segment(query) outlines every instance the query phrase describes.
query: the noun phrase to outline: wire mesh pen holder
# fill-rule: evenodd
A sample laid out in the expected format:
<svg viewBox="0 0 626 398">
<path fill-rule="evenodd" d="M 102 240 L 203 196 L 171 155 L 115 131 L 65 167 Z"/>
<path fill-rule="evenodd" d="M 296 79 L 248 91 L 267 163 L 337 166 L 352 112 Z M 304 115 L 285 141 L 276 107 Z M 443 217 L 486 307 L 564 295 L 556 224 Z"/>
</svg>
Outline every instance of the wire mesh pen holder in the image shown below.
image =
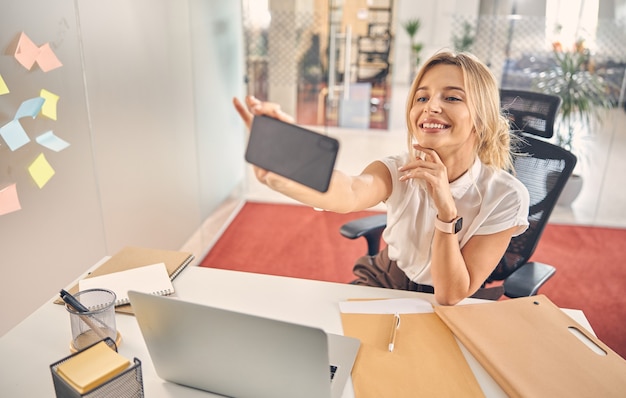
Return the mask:
<svg viewBox="0 0 626 398">
<path fill-rule="evenodd" d="M 130 367 L 119 374 L 106 381 L 102 384 L 83 394 L 79 393 L 58 374 L 57 370 L 58 366 L 84 350 L 81 350 L 50 365 L 55 392 L 57 398 L 79 398 L 83 397 L 88 398 L 144 398 L 144 393 L 141 363 L 140 359 L 134 358 Z M 110 337 L 104 339 L 105 343 L 117 352 L 117 347 L 115 343 Z M 99 341 L 83 349 L 85 350 L 100 342 Z"/>
</svg>

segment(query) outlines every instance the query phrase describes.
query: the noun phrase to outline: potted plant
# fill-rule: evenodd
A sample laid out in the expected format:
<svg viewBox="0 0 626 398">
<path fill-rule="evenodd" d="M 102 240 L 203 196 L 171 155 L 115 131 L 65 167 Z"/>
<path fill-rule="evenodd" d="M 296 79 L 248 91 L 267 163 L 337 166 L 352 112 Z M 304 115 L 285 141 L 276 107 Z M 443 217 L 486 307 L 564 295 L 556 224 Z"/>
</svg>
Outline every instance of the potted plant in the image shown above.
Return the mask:
<svg viewBox="0 0 626 398">
<path fill-rule="evenodd" d="M 577 135 L 588 131 L 594 121 L 600 122 L 599 114 L 601 110 L 611 107 L 611 103 L 608 99 L 608 84 L 602 77 L 596 74 L 591 70 L 589 52 L 578 42 L 575 51 L 554 51 L 554 67 L 550 70 L 540 74 L 535 83 L 535 88 L 540 92 L 559 96 L 562 100 L 556 131 L 556 144 L 572 152 L 581 158 L 581 149 L 574 146 Z M 575 173 L 561 195 L 559 204 L 567 206 L 576 198 L 582 188 L 582 177 Z"/>
<path fill-rule="evenodd" d="M 411 19 L 403 23 L 403 27 L 410 38 L 410 79 L 409 83 L 411 83 L 414 77 L 416 69 L 419 65 L 420 61 L 420 53 L 423 48 L 423 44 L 419 42 L 415 43 L 415 37 L 421 26 L 421 22 L 419 18 L 415 19 Z"/>
</svg>

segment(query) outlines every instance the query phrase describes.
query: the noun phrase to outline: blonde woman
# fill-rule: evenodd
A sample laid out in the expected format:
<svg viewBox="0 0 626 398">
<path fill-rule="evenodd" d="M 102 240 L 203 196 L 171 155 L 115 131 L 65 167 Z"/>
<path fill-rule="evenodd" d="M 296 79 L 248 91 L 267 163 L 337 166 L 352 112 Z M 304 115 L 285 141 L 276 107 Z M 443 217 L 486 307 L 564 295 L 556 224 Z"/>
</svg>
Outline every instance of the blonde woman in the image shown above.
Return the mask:
<svg viewBox="0 0 626 398">
<path fill-rule="evenodd" d="M 497 83 L 489 69 L 470 53 L 439 52 L 426 61 L 412 84 L 407 101 L 406 118 L 408 133 L 408 152 L 373 161 L 359 175 L 351 176 L 335 169 L 327 193 L 320 193 L 258 167 L 254 168 L 257 179 L 270 188 L 308 205 L 336 212 L 345 213 L 367 209 L 383 201 L 387 209 L 387 227 L 382 235 L 387 245 L 378 255 L 373 263 L 365 258 L 358 260 L 354 268 L 357 284 L 434 293 L 437 302 L 444 305 L 453 305 L 477 292 L 501 259 L 512 237 L 522 233 L 528 226 L 529 197 L 526 187 L 509 172 L 512 168 L 511 137 L 507 120 L 501 113 Z M 247 96 L 245 105 L 235 98 L 234 106 L 249 127 L 254 115 L 264 114 L 286 121 L 292 121 L 276 104 L 263 102 Z"/>
</svg>

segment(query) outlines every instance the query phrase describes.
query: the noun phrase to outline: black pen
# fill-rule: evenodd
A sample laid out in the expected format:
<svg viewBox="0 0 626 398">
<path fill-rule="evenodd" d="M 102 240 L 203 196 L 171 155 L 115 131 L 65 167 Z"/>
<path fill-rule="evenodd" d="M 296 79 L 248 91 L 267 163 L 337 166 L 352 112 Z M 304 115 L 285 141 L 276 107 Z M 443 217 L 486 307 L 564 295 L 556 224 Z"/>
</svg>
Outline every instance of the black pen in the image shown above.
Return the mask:
<svg viewBox="0 0 626 398">
<path fill-rule="evenodd" d="M 66 304 L 77 312 L 81 320 L 87 324 L 93 331 L 96 335 L 102 339 L 108 337 L 106 333 L 99 327 L 94 323 L 94 320 L 102 325 L 107 328 L 99 319 L 93 318 L 85 313 L 89 312 L 89 309 L 79 302 L 75 297 L 65 290 L 61 289 L 60 294 L 61 297 Z"/>
<path fill-rule="evenodd" d="M 89 309 L 87 308 L 81 303 L 72 295 L 68 292 L 63 289 L 61 289 L 60 293 L 60 297 L 61 297 L 63 301 L 76 311 L 80 313 L 89 312 Z"/>
</svg>

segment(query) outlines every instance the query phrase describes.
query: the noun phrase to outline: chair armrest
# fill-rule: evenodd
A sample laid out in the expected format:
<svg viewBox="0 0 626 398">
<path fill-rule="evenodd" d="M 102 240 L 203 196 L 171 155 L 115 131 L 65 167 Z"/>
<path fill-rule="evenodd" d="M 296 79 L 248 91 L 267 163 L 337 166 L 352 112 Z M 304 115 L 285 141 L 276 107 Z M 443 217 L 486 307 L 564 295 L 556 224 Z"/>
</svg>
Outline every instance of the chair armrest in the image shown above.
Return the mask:
<svg viewBox="0 0 626 398">
<path fill-rule="evenodd" d="M 362 218 L 351 221 L 341 226 L 340 231 L 341 235 L 352 240 L 363 236 L 366 239 L 368 247 L 368 255 L 373 256 L 379 252 L 380 246 L 380 241 L 383 231 L 386 226 L 386 214 L 381 214 Z"/>
<path fill-rule="evenodd" d="M 504 282 L 505 296 L 512 298 L 523 297 L 536 295 L 539 288 L 557 271 L 553 266 L 536 262 L 528 262 L 519 268 L 506 278 Z"/>
<path fill-rule="evenodd" d="M 386 214 L 382 214 L 360 218 L 343 224 L 340 229 L 340 233 L 346 238 L 353 239 L 366 235 L 376 230 L 385 228 L 386 224 Z"/>
</svg>

